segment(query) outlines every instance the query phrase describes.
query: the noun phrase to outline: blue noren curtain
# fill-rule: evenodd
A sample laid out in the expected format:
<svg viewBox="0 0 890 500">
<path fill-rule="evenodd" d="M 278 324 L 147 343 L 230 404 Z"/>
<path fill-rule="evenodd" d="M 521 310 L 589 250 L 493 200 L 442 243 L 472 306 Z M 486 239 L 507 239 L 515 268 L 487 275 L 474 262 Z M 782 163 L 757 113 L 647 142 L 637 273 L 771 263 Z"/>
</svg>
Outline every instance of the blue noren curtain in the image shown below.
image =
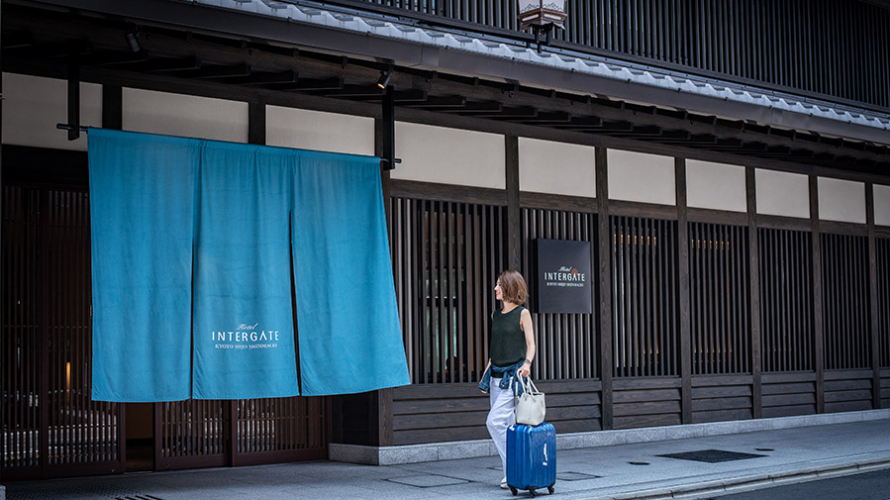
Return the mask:
<svg viewBox="0 0 890 500">
<path fill-rule="evenodd" d="M 391 271 L 378 161 L 374 158 L 91 129 L 89 139 L 94 316 L 93 321 L 93 400 L 124 402 L 285 397 L 300 394 L 296 368 L 291 277 L 295 279 L 302 395 L 323 395 L 362 392 L 409 383 Z"/>
</svg>

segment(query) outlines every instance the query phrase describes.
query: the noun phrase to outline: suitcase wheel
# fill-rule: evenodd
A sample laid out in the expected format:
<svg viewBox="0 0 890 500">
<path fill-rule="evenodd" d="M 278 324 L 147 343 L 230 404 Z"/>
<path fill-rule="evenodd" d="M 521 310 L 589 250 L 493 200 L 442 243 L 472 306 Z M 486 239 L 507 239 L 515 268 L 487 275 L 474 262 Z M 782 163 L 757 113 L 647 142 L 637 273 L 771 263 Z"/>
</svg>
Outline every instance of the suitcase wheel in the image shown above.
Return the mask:
<svg viewBox="0 0 890 500">
<path fill-rule="evenodd" d="M 552 485 L 550 486 L 548 486 L 548 492 L 551 494 L 555 493 L 554 492 L 554 486 Z"/>
<path fill-rule="evenodd" d="M 536 496 L 536 490 L 535 488 L 531 488 L 528 490 L 531 496 L 534 497 Z"/>
<path fill-rule="evenodd" d="M 519 493 L 518 492 L 517 488 L 513 487 L 514 486 L 509 486 L 509 488 L 511 491 L 513 496 L 515 496 Z"/>
</svg>

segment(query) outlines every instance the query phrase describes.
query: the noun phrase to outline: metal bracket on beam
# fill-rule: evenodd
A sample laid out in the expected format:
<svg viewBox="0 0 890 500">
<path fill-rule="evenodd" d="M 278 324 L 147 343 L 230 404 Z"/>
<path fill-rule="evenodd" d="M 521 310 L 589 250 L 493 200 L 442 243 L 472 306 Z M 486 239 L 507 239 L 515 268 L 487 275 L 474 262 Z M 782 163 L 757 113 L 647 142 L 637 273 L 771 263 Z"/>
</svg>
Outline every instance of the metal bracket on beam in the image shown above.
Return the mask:
<svg viewBox="0 0 890 500">
<path fill-rule="evenodd" d="M 382 118 L 381 122 L 382 134 L 382 154 L 381 161 L 383 169 L 387 170 L 391 170 L 395 168 L 395 164 L 402 161 L 394 157 L 395 151 L 395 132 L 394 127 L 395 123 L 394 114 L 394 90 L 392 86 L 387 86 L 382 101 Z"/>
</svg>

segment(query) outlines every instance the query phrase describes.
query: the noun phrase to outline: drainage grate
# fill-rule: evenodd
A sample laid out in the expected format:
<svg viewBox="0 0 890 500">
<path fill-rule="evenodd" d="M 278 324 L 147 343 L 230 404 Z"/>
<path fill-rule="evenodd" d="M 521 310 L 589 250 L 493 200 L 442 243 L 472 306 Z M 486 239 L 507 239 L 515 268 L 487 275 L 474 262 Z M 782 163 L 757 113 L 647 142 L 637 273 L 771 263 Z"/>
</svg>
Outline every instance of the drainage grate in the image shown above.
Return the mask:
<svg viewBox="0 0 890 500">
<path fill-rule="evenodd" d="M 720 450 L 709 449 L 687 452 L 661 455 L 657 455 L 661 457 L 712 463 L 716 463 L 762 457 L 767 455 L 753 454 Z"/>
<path fill-rule="evenodd" d="M 557 474 L 557 479 L 561 481 L 575 481 L 593 479 L 603 477 L 597 475 L 575 472 L 561 472 Z"/>
<path fill-rule="evenodd" d="M 413 476 L 397 478 L 391 478 L 387 481 L 422 488 L 427 488 L 469 483 L 470 481 L 462 479 L 445 476 L 435 475 L 420 475 L 416 476 Z"/>
</svg>

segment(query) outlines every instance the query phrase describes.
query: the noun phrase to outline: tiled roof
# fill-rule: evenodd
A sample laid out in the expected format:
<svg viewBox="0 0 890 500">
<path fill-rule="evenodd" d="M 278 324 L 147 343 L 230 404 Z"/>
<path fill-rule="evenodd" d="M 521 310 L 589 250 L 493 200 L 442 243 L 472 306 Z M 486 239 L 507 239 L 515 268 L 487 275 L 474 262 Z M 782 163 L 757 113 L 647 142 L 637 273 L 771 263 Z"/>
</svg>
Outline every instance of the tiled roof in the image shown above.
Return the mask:
<svg viewBox="0 0 890 500">
<path fill-rule="evenodd" d="M 439 48 L 467 52 L 498 59 L 545 67 L 711 98 L 795 113 L 890 131 L 890 115 L 815 99 L 717 80 L 596 56 L 546 47 L 540 52 L 520 41 L 458 31 L 451 29 L 422 26 L 400 19 L 297 0 L 282 1 L 268 0 L 171 0 L 232 10 L 294 22 L 319 26 Z M 535 82 L 523 82 L 533 86 Z"/>
</svg>

